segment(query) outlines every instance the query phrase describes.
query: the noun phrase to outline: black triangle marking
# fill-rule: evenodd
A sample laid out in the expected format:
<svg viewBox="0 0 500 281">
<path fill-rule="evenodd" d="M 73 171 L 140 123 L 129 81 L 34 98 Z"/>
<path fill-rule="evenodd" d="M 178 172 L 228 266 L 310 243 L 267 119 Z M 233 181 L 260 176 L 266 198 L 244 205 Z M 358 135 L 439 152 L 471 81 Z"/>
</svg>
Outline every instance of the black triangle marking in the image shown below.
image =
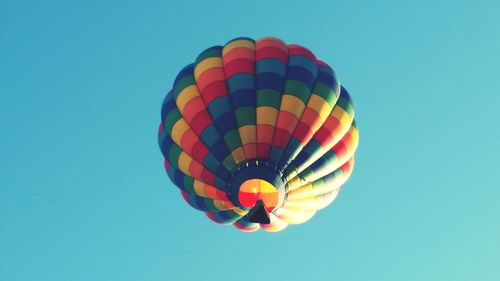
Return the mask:
<svg viewBox="0 0 500 281">
<path fill-rule="evenodd" d="M 268 212 L 265 207 L 262 201 L 262 200 L 259 199 L 251 210 L 247 214 L 249 222 L 257 223 L 262 224 L 270 224 L 270 220 Z"/>
</svg>

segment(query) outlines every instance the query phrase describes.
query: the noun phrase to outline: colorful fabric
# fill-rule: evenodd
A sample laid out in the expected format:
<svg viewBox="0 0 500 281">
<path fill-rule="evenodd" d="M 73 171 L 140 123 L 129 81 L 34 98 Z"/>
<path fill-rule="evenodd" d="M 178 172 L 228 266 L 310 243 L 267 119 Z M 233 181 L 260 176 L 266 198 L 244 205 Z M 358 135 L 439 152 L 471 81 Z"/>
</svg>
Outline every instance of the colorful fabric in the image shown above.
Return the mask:
<svg viewBox="0 0 500 281">
<path fill-rule="evenodd" d="M 333 69 L 324 62 L 318 60 L 310 50 L 298 45 L 287 45 L 277 38 L 262 38 L 258 40 L 247 38 L 235 38 L 225 45 L 211 47 L 202 52 L 194 62 L 180 71 L 163 102 L 158 137 L 160 147 L 165 159 L 165 168 L 170 179 L 180 190 L 185 201 L 195 209 L 203 211 L 209 219 L 221 224 L 231 224 L 243 231 L 250 232 L 262 229 L 273 232 L 282 230 L 290 224 L 299 224 L 308 220 L 318 211 L 331 203 L 351 174 L 354 166 L 354 155 L 359 139 L 358 129 L 354 117 L 354 109 L 348 92 L 342 87 Z M 269 213 L 270 224 L 250 222 L 246 215 L 259 199 Z"/>
</svg>

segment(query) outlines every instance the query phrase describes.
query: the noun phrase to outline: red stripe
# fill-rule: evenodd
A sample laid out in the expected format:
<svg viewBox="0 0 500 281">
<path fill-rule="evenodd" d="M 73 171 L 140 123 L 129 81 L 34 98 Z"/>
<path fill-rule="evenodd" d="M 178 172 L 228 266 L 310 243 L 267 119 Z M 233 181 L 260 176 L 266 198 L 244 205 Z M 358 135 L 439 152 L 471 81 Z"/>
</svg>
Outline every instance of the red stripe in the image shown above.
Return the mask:
<svg viewBox="0 0 500 281">
<path fill-rule="evenodd" d="M 205 104 L 209 105 L 215 98 L 223 96 L 227 96 L 227 89 L 226 85 L 225 80 L 221 80 L 223 81 L 218 81 L 214 82 L 207 86 L 205 88 L 201 93 L 202 96 L 205 102 Z"/>
<path fill-rule="evenodd" d="M 244 59 L 250 60 L 253 61 L 255 60 L 255 51 L 252 49 L 245 47 L 238 47 L 233 49 L 227 53 L 222 57 L 224 65 L 231 62 L 235 60 Z"/>
<path fill-rule="evenodd" d="M 180 190 L 181 192 L 181 194 L 184 199 L 188 204 L 189 202 L 189 197 L 188 193 L 184 192 L 186 191 Z"/>
<path fill-rule="evenodd" d="M 220 198 L 225 200 L 229 200 L 228 194 L 221 190 L 217 189 L 216 193 L 218 198 Z"/>
<path fill-rule="evenodd" d="M 273 145 L 282 149 L 286 149 L 285 148 L 291 136 L 291 134 L 285 130 L 284 130 L 280 128 L 276 128 L 273 141 Z"/>
<path fill-rule="evenodd" d="M 260 143 L 258 144 L 257 145 L 257 151 L 258 159 L 265 160 L 267 160 L 270 152 L 271 145 L 266 143 Z"/>
<path fill-rule="evenodd" d="M 245 155 L 247 159 L 255 159 L 257 156 L 257 145 L 254 143 L 248 143 L 250 144 L 243 145 L 243 150 L 244 148 Z"/>
<path fill-rule="evenodd" d="M 222 222 L 217 221 L 217 220 L 212 212 L 205 212 L 205 215 L 211 220 L 219 224 Z"/>
<path fill-rule="evenodd" d="M 214 185 L 215 183 L 215 175 L 208 170 L 207 169 L 203 169 L 202 171 L 201 178 L 203 179 L 202 181 L 211 185 Z"/>
<path fill-rule="evenodd" d="M 244 231 L 247 230 L 247 227 L 243 226 L 241 223 L 237 222 L 236 221 L 233 225 L 240 230 Z"/>
<path fill-rule="evenodd" d="M 338 159 L 343 159 L 346 155 L 348 151 L 347 152 L 347 148 L 343 142 L 339 142 L 334 146 L 332 150 L 335 151 L 336 154 Z"/>
<path fill-rule="evenodd" d="M 340 127 L 341 126 L 339 122 L 336 118 L 331 115 L 330 115 L 322 126 L 324 128 L 328 129 L 329 131 L 333 131 L 336 127 Z"/>
<path fill-rule="evenodd" d="M 207 86 L 216 81 L 221 81 L 225 80 L 225 77 L 223 68 L 219 67 L 215 67 L 215 68 L 208 69 L 201 73 L 199 77 L 196 79 L 196 83 L 200 92 L 202 92 Z"/>
<path fill-rule="evenodd" d="M 200 158 L 200 160 L 196 159 L 201 163 L 203 163 L 205 158 L 207 155 L 209 151 L 208 149 L 201 140 L 198 139 L 200 138 L 196 138 L 197 142 L 193 145 L 192 150 L 191 149 L 193 155 L 197 155 L 198 158 Z"/>
<path fill-rule="evenodd" d="M 352 147 L 353 145 L 354 140 L 353 139 L 352 135 L 348 132 L 343 136 L 341 141 L 344 143 L 347 148 Z"/>
<path fill-rule="evenodd" d="M 288 52 L 289 56 L 293 56 L 297 55 L 304 56 L 315 62 L 317 61 L 317 60 L 314 54 L 308 49 L 302 46 L 294 44 L 290 45 L 288 45 Z"/>
<path fill-rule="evenodd" d="M 288 61 L 288 54 L 282 50 L 274 47 L 263 47 L 265 48 L 258 49 L 256 52 L 256 61 L 268 58 L 273 58 L 281 61 L 286 64 Z"/>
<path fill-rule="evenodd" d="M 241 73 L 255 74 L 255 62 L 250 60 L 244 59 L 237 59 L 239 60 L 234 60 L 229 63 L 224 67 L 225 73 L 226 78 L 230 78 L 232 76 L 236 74 Z"/>
<path fill-rule="evenodd" d="M 306 107 L 301 118 L 301 122 L 302 122 L 312 127 L 314 124 L 320 121 L 319 118 L 320 117 L 318 112 L 314 111 L 312 108 Z"/>
<path fill-rule="evenodd" d="M 314 137 L 319 143 L 322 147 L 328 146 L 327 145 L 328 143 L 332 141 L 333 137 L 327 129 L 321 128 L 316 133 Z"/>
<path fill-rule="evenodd" d="M 258 125 L 256 126 L 257 136 L 257 142 L 260 143 L 270 144 L 272 142 L 274 127 L 270 125 Z"/>
<path fill-rule="evenodd" d="M 346 162 L 344 165 L 341 166 L 342 169 L 344 174 L 348 174 L 352 169 L 351 161 Z"/>
<path fill-rule="evenodd" d="M 319 65 L 325 66 L 331 69 L 333 69 L 329 66 L 330 65 L 325 62 L 321 60 L 317 60 L 316 63 Z"/>
<path fill-rule="evenodd" d="M 285 111 L 280 111 L 279 113 L 277 122 L 276 127 L 279 128 L 286 130 L 289 134 L 293 134 L 294 130 L 295 129 L 297 125 L 299 120 L 298 119 L 295 115 L 289 112 Z"/>
<path fill-rule="evenodd" d="M 205 169 L 205 168 L 195 161 L 191 161 L 189 164 L 189 172 L 193 178 L 198 179 L 206 183 L 209 183 L 202 178 L 203 174 L 202 174 Z"/>
<path fill-rule="evenodd" d="M 185 104 L 182 114 L 185 120 L 189 123 L 191 123 L 196 114 L 206 109 L 206 107 L 201 96 L 197 96 Z"/>
<path fill-rule="evenodd" d="M 188 129 L 182 136 L 180 142 L 180 147 L 186 152 L 190 155 L 193 156 L 192 149 L 198 138 L 197 136 L 192 129 Z"/>
<path fill-rule="evenodd" d="M 206 110 L 199 112 L 189 123 L 188 121 L 189 124 L 198 135 L 201 135 L 204 129 L 206 129 L 209 125 L 213 123 L 211 117 L 208 112 Z"/>
<path fill-rule="evenodd" d="M 312 128 L 308 126 L 301 122 L 300 122 L 297 127 L 293 135 L 297 140 L 299 140 L 302 145 L 305 146 L 311 138 L 312 138 L 313 134 Z"/>
</svg>

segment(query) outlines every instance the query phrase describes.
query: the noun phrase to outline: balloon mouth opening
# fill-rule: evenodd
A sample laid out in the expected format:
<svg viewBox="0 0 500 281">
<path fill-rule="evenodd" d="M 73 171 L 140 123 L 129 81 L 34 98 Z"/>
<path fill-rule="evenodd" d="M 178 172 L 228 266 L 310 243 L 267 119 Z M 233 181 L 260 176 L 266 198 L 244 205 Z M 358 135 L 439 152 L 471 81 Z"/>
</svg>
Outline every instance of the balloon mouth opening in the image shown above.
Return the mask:
<svg viewBox="0 0 500 281">
<path fill-rule="evenodd" d="M 262 213 L 260 209 L 263 209 L 267 214 L 280 207 L 283 203 L 285 194 L 285 183 L 276 168 L 268 163 L 256 160 L 251 162 L 247 162 L 239 165 L 237 170 L 233 174 L 230 183 L 230 196 L 233 203 L 241 208 L 250 212 L 254 211 L 258 211 L 258 215 Z"/>
<path fill-rule="evenodd" d="M 278 203 L 279 197 L 278 190 L 272 184 L 265 180 L 257 178 L 253 179 L 249 179 L 243 182 L 240 186 L 238 194 L 238 201 L 243 207 L 248 208 L 252 208 L 256 206 L 259 201 L 263 207 L 268 212 L 272 211 Z"/>
</svg>

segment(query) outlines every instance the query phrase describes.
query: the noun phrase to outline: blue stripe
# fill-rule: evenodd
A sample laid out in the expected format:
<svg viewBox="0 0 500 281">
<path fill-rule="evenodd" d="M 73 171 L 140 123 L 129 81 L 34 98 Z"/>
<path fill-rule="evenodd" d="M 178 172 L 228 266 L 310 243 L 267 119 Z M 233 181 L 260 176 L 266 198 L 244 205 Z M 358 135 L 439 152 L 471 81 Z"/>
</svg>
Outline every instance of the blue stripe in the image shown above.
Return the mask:
<svg viewBox="0 0 500 281">
<path fill-rule="evenodd" d="M 308 57 L 297 55 L 293 55 L 295 56 L 289 56 L 288 64 L 288 68 L 292 67 L 297 66 L 307 69 L 314 76 L 316 76 L 318 70 L 318 66 L 315 61 L 310 60 Z"/>
<path fill-rule="evenodd" d="M 235 109 L 238 108 L 247 106 L 254 107 L 256 106 L 256 101 L 255 90 L 253 89 L 243 89 L 232 93 L 231 97 L 232 103 Z"/>
<path fill-rule="evenodd" d="M 292 66 L 288 68 L 287 76 L 287 80 L 296 80 L 302 82 L 311 90 L 314 84 L 316 78 L 315 75 L 305 68 L 298 66 Z"/>
<path fill-rule="evenodd" d="M 257 77 L 256 89 L 273 89 L 277 91 L 281 92 L 284 85 L 285 80 L 284 76 L 276 74 L 276 73 L 269 72 L 265 72 L 263 73 L 259 73 L 256 75 Z"/>
<path fill-rule="evenodd" d="M 220 119 L 218 118 L 224 114 L 224 113 L 231 112 L 232 110 L 231 102 L 227 96 L 222 96 L 217 98 L 210 102 L 208 106 L 208 110 L 213 120 Z"/>
<path fill-rule="evenodd" d="M 223 140 L 224 139 L 217 139 L 215 143 L 210 147 L 209 148 L 212 153 L 219 159 L 224 159 L 229 153 L 227 148 Z"/>
<path fill-rule="evenodd" d="M 234 119 L 234 115 L 232 111 L 227 111 L 229 112 L 225 112 L 214 120 L 220 133 L 223 135 L 232 130 L 236 130 L 238 127 Z"/>
<path fill-rule="evenodd" d="M 215 124 L 210 124 L 209 126 L 204 129 L 201 133 L 200 137 L 203 141 L 207 147 L 209 147 L 213 146 L 217 139 L 220 139 L 220 136 L 215 126 Z"/>
<path fill-rule="evenodd" d="M 243 73 L 239 73 L 232 76 L 228 79 L 226 80 L 230 94 L 242 89 L 254 89 L 255 87 L 255 77 L 253 74 Z"/>
<path fill-rule="evenodd" d="M 262 73 L 273 73 L 277 74 L 281 76 L 285 76 L 286 74 L 286 69 L 287 65 L 281 61 L 273 58 L 265 58 L 267 59 L 263 59 L 256 62 L 256 72 L 257 74 Z"/>
<path fill-rule="evenodd" d="M 194 63 L 192 63 L 186 66 L 179 72 L 174 81 L 174 85 L 178 83 L 177 82 L 186 76 L 193 75 L 195 66 Z"/>
</svg>

